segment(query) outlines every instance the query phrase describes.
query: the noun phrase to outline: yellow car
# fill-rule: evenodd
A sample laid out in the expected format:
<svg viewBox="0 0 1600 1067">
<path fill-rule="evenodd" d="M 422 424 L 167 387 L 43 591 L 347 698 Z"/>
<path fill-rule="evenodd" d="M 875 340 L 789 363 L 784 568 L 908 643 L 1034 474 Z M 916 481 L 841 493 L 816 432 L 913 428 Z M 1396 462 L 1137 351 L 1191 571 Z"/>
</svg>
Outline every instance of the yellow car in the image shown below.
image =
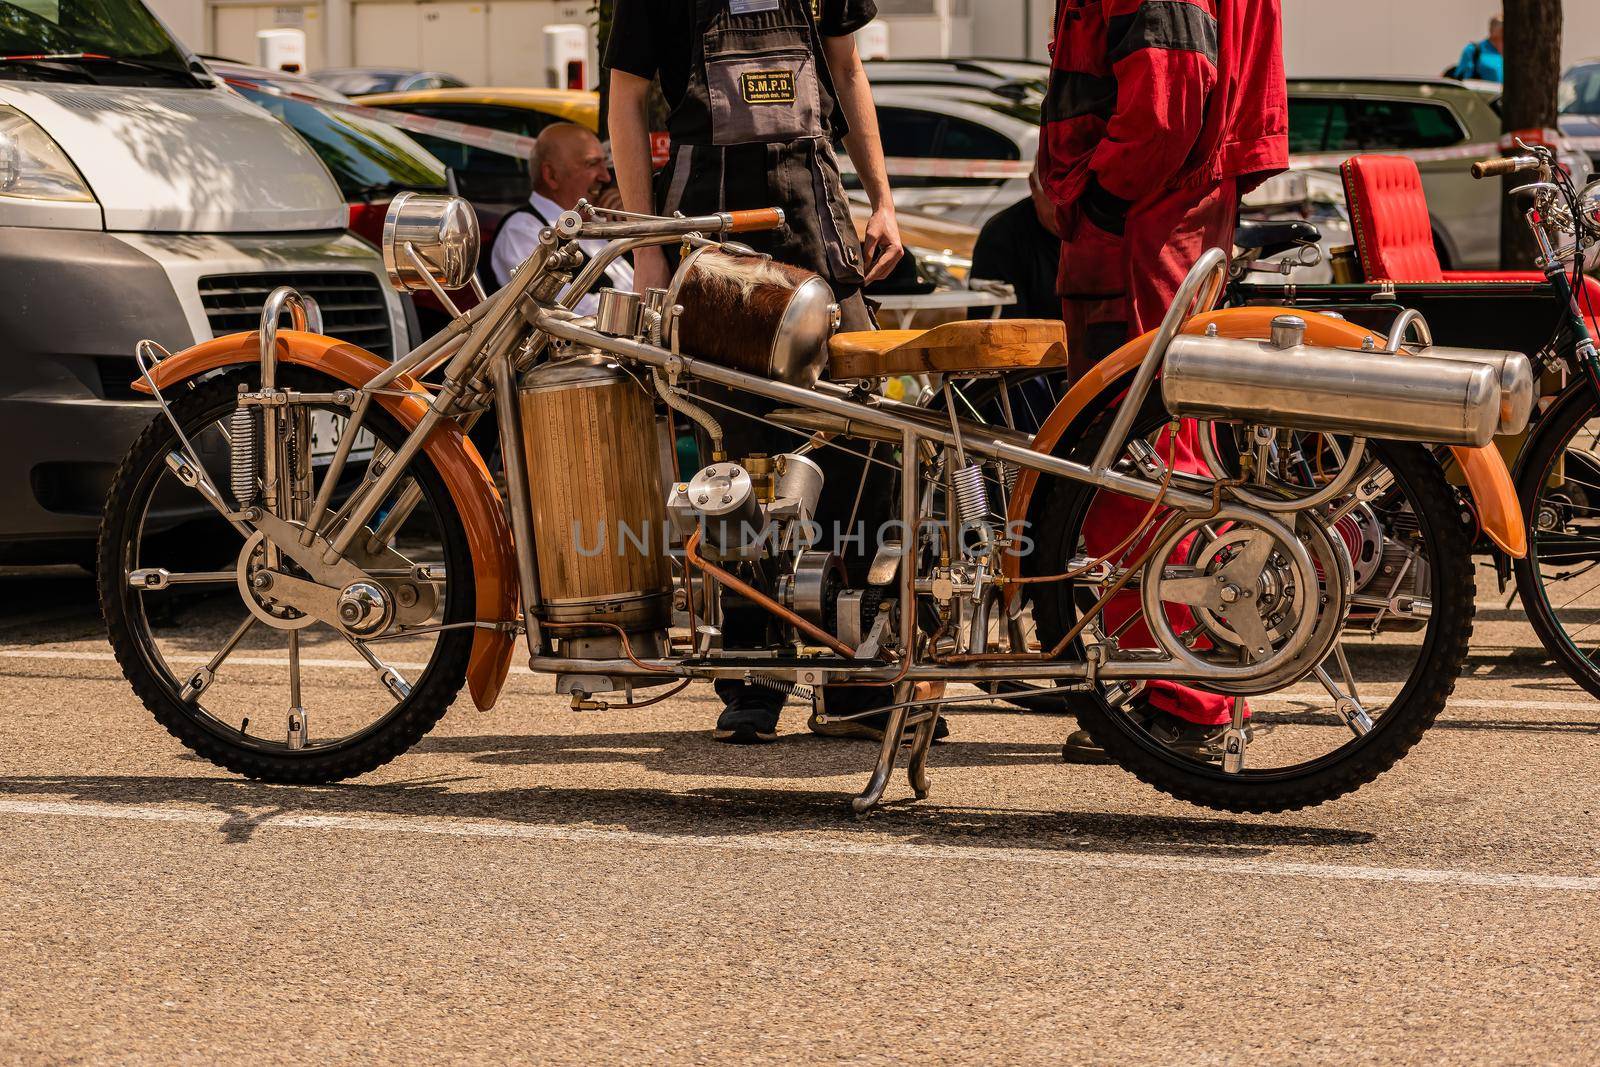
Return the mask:
<svg viewBox="0 0 1600 1067">
<path fill-rule="evenodd" d="M 533 137 L 552 122 L 574 122 L 593 131 L 598 129 L 599 97 L 595 92 L 532 88 L 497 88 L 465 87 L 376 94 L 354 98 L 359 104 L 463 123 Z M 484 225 L 486 241 L 506 212 L 526 201 L 531 187 L 529 161 L 421 133 L 411 135 L 454 171 L 460 193 L 475 205 Z"/>
</svg>

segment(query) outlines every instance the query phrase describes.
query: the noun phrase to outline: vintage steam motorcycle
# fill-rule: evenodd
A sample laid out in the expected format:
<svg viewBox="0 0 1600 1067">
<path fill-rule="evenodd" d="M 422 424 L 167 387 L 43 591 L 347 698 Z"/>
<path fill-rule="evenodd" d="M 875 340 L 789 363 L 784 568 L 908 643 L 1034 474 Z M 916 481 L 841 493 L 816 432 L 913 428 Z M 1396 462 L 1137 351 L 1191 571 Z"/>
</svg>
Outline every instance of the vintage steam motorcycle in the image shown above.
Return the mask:
<svg viewBox="0 0 1600 1067">
<path fill-rule="evenodd" d="M 100 541 L 100 593 L 114 651 L 135 692 L 165 727 L 200 756 L 250 778 L 320 784 L 368 772 L 418 743 L 466 686 L 479 709 L 493 707 L 522 640 L 532 672 L 550 675 L 579 711 L 647 707 L 696 680 L 734 678 L 814 699 L 823 719 L 836 686 L 893 686 L 887 729 L 866 787 L 850 803 L 858 814 L 879 804 L 903 746 L 913 793 L 922 798 L 937 713 L 992 696 L 948 683 L 1064 685 L 1092 695 L 1080 721 L 1120 764 L 1162 791 L 1218 810 L 1279 811 L 1315 804 L 1357 788 L 1400 760 L 1440 712 L 1464 661 L 1473 608 L 1469 534 L 1432 446 L 1455 450 L 1487 533 L 1515 554 L 1526 540 L 1507 470 L 1490 440 L 1525 423 L 1531 384 L 1507 354 L 1432 347 L 1423 355 L 1336 317 L 1260 308 L 1213 310 L 1228 274 L 1220 249 L 1201 257 L 1159 329 L 1132 342 L 1075 384 L 1034 434 L 965 417 L 947 391 L 945 410 L 894 402 L 874 387 L 887 376 L 914 373 L 944 384 L 1066 364 L 1060 322 L 958 322 L 922 332 L 840 333 L 827 285 L 726 239 L 783 224 L 777 209 L 658 219 L 580 205 L 552 224 L 510 283 L 394 364 L 319 332 L 315 307 L 287 288 L 271 294 L 258 332 L 225 336 L 172 355 L 142 342 L 143 383 L 162 408 L 116 474 Z M 393 201 L 383 248 L 393 284 L 439 296 L 470 282 L 478 250 L 475 218 L 463 200 L 405 194 Z M 894 473 L 897 519 L 873 542 L 870 572 L 855 586 L 812 522 L 825 492 L 860 501 L 863 485 L 824 485 L 818 450 L 847 449 Z M 1203 744 L 1173 744 L 1131 697 L 1150 679 L 1170 679 L 1231 698 L 1231 720 Z M 604 290 L 593 318 L 573 312 L 613 258 L 645 245 L 679 245 L 682 259 L 669 288 L 640 295 Z M 711 404 L 705 383 L 762 402 L 760 417 L 794 437 L 789 453 L 724 456 L 722 420 L 747 416 L 737 404 Z M 1199 419 L 1200 439 L 1248 442 L 1227 475 L 1186 474 L 1175 461 L 1175 418 Z M 1095 503 L 1110 494 L 1143 502 L 1143 520 L 1115 546 L 1092 553 Z M 676 470 L 672 422 L 696 423 L 711 451 L 699 470 Z M 467 433 L 486 414 L 496 420 L 505 500 Z M 1299 478 L 1283 478 L 1283 433 L 1320 434 Z M 1383 674 L 1361 678 L 1350 645 L 1380 647 Z M 208 537 L 183 520 L 200 505 L 211 518 Z M 579 239 L 609 242 L 588 259 Z"/>
</svg>

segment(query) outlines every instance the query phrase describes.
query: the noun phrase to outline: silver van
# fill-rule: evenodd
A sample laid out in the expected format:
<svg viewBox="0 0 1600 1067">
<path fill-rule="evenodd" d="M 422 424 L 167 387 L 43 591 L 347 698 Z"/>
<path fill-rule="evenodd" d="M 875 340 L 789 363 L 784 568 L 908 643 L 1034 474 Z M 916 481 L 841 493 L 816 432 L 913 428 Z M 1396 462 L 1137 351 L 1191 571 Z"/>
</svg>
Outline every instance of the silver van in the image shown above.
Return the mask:
<svg viewBox="0 0 1600 1067">
<path fill-rule="evenodd" d="M 174 350 L 233 331 L 254 329 L 267 293 L 285 283 L 318 300 L 328 333 L 347 336 L 386 358 L 409 347 L 405 316 L 373 247 L 346 232 L 349 210 L 327 168 L 293 130 L 215 80 L 139 0 L 0 0 L 0 562 L 87 561 L 113 469 L 155 408 L 132 390 L 134 343 L 147 336 Z"/>
</svg>

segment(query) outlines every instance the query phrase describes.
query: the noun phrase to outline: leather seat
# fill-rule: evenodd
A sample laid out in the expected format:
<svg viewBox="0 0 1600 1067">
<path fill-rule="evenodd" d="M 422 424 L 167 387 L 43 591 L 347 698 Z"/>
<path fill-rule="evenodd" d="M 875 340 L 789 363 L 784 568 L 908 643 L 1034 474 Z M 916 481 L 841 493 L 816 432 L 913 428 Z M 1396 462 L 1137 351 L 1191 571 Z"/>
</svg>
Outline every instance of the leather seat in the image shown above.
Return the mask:
<svg viewBox="0 0 1600 1067">
<path fill-rule="evenodd" d="M 1302 245 L 1315 245 L 1321 241 L 1321 231 L 1313 224 L 1302 220 L 1242 220 L 1237 225 L 1233 244 L 1238 248 L 1259 250 L 1262 257 L 1267 258 Z"/>
<path fill-rule="evenodd" d="M 956 374 L 1066 366 L 1067 356 L 1064 323 L 1058 320 L 1007 319 L 949 322 L 927 331 L 891 330 L 836 334 L 829 342 L 830 377 L 839 380 L 930 373 Z"/>
</svg>

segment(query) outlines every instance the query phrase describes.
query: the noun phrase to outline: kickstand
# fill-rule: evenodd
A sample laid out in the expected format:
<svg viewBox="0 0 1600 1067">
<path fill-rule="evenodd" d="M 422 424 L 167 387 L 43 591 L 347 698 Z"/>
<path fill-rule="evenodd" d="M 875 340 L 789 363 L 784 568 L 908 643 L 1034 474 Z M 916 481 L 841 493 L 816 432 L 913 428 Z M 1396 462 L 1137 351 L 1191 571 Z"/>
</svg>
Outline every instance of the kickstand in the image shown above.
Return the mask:
<svg viewBox="0 0 1600 1067">
<path fill-rule="evenodd" d="M 914 727 L 908 770 L 909 783 L 917 799 L 924 799 L 928 795 L 927 760 L 938 715 L 938 705 L 928 706 L 898 706 L 889 711 L 877 761 L 865 789 L 851 800 L 852 813 L 859 817 L 879 806 L 890 778 L 908 725 Z M 911 700 L 917 688 L 913 683 L 900 683 L 894 689 L 894 704 L 902 705 Z"/>
</svg>

